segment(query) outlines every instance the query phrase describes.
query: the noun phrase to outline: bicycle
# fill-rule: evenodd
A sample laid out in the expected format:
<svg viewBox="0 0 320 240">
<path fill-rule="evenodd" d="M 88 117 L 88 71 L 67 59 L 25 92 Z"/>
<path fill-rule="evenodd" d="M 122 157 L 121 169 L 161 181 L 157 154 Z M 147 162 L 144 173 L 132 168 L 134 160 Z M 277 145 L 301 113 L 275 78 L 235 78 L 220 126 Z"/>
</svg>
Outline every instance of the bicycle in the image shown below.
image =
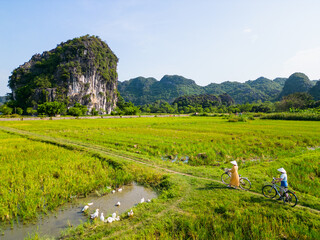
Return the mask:
<svg viewBox="0 0 320 240">
<path fill-rule="evenodd" d="M 294 192 L 291 191 L 287 189 L 286 188 L 281 196 L 280 191 L 279 193 L 280 186 L 275 183 L 275 178 L 273 177 L 272 185 L 267 185 L 263 186 L 262 191 L 263 195 L 268 198 L 274 198 L 277 194 L 279 197 L 279 199 L 282 199 L 284 203 L 284 204 L 288 204 L 292 207 L 296 206 L 298 199 Z"/>
<path fill-rule="evenodd" d="M 241 177 L 241 175 L 239 175 L 239 178 L 240 188 L 244 190 L 250 190 L 251 186 L 251 183 L 249 179 L 245 177 Z M 228 185 L 230 183 L 231 173 L 230 174 L 229 170 L 225 170 L 225 171 L 221 176 L 221 180 L 224 184 Z"/>
</svg>

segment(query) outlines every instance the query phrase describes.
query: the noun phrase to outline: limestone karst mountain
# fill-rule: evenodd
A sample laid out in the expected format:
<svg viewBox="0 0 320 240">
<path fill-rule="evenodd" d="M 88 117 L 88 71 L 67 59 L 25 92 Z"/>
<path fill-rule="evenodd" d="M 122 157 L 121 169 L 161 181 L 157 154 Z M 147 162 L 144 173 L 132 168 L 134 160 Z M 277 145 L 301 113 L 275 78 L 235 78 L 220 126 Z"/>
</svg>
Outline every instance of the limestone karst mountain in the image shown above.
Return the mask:
<svg viewBox="0 0 320 240">
<path fill-rule="evenodd" d="M 98 37 L 86 35 L 60 44 L 53 50 L 43 52 L 42 54 L 36 54 L 27 62 L 15 69 L 9 79 L 9 86 L 12 91 L 12 98 L 16 101 L 17 105 L 25 109 L 28 107 L 36 107 L 37 105 L 47 101 L 62 101 L 68 106 L 73 106 L 74 103 L 79 103 L 87 106 L 89 110 L 94 109 L 109 113 L 115 108 L 117 99 L 117 65 L 118 59 L 106 43 Z"/>
</svg>

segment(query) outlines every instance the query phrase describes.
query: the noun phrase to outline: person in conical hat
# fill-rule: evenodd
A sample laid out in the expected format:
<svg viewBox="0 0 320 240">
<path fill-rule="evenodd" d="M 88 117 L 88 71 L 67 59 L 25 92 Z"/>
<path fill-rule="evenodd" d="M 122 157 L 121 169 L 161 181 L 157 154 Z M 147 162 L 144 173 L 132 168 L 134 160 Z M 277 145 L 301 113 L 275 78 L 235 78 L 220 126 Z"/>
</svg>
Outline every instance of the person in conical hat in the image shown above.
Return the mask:
<svg viewBox="0 0 320 240">
<path fill-rule="evenodd" d="M 281 174 L 280 177 L 275 179 L 275 182 L 281 182 L 280 192 L 282 196 L 284 190 L 285 192 L 288 187 L 288 179 L 286 171 L 284 168 L 280 168 L 276 170 L 282 173 Z"/>
<path fill-rule="evenodd" d="M 229 171 L 231 173 L 230 184 L 227 186 L 231 187 L 232 186 L 239 187 L 240 184 L 239 181 L 238 166 L 236 161 L 232 161 L 229 163 L 233 164 L 232 170 L 231 168 Z"/>
</svg>

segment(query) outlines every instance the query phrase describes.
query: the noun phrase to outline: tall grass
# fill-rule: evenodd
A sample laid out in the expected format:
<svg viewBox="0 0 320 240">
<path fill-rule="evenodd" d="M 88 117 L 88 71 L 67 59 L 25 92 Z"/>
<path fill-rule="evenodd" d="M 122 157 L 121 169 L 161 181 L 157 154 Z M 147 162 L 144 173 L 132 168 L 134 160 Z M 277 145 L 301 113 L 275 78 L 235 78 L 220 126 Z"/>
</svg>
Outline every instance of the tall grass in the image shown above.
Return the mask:
<svg viewBox="0 0 320 240">
<path fill-rule="evenodd" d="M 72 151 L 46 143 L 36 142 L 20 137 L 0 132 L 0 193 L 0 220 L 5 221 L 20 220 L 24 221 L 32 219 L 40 212 L 47 212 L 52 210 L 66 202 L 72 200 L 72 196 L 81 196 L 87 194 L 95 189 L 99 189 L 108 186 L 114 186 L 118 184 L 123 184 L 128 178 L 132 180 L 132 177 L 122 169 L 116 169 L 109 165 L 107 161 L 102 161 L 83 152 L 74 150 Z"/>
<path fill-rule="evenodd" d="M 315 122 L 305 122 L 302 130 L 300 122 L 276 122 L 264 120 L 258 120 L 246 122 L 228 122 L 224 119 L 216 118 L 205 118 L 191 117 L 189 118 L 156 118 L 115 119 L 70 120 L 30 123 L 32 122 L 18 123 L 2 123 L 6 125 L 55 137 L 77 140 L 86 143 L 91 143 L 112 149 L 128 152 L 138 155 L 145 155 L 159 159 L 163 156 L 190 156 L 189 164 L 194 166 L 205 165 L 211 165 L 232 160 L 238 160 L 278 158 L 289 154 L 293 155 L 304 147 L 320 145 L 320 140 L 314 132 L 320 132 L 320 125 Z"/>
<path fill-rule="evenodd" d="M 283 120 L 294 120 L 313 121 L 320 121 L 320 114 L 315 112 L 314 113 L 310 112 L 284 112 L 280 113 L 277 113 L 267 114 L 261 117 L 261 119 L 266 119 Z"/>
</svg>

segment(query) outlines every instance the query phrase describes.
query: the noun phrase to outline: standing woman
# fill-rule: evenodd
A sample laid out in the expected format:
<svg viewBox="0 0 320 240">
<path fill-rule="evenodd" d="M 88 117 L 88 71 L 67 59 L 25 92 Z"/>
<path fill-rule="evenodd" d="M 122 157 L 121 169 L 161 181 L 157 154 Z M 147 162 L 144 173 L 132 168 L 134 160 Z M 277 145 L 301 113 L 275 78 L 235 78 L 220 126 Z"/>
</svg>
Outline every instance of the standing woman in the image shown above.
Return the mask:
<svg viewBox="0 0 320 240">
<path fill-rule="evenodd" d="M 228 171 L 231 173 L 230 184 L 229 183 L 228 187 L 234 186 L 239 187 L 240 184 L 239 181 L 238 166 L 236 161 L 232 161 L 229 163 L 233 164 L 233 166 L 231 170 Z"/>
</svg>

